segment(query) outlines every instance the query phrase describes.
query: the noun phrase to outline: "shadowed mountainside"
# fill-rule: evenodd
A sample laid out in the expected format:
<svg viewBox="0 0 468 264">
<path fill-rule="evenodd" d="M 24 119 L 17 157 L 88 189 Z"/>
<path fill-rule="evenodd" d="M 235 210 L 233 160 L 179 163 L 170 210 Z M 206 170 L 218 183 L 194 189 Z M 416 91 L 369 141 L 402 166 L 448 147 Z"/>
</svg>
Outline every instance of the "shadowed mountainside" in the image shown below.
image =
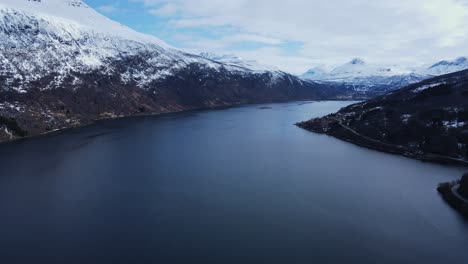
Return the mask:
<svg viewBox="0 0 468 264">
<path fill-rule="evenodd" d="M 330 135 L 366 147 L 386 152 L 395 153 L 422 160 L 468 164 L 468 70 L 433 78 L 384 95 L 371 100 L 346 107 L 334 114 L 297 124 L 303 128 L 315 132 Z"/>
</svg>

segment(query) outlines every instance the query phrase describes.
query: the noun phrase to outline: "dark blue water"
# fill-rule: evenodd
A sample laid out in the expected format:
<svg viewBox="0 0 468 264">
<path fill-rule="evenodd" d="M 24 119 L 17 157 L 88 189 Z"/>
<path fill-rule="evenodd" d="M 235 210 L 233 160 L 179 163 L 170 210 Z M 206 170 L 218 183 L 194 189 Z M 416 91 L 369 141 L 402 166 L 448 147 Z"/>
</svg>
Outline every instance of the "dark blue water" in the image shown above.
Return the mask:
<svg viewBox="0 0 468 264">
<path fill-rule="evenodd" d="M 310 104 L 295 103 L 252 106 L 223 110 L 107 121 L 88 127 L 67 131 L 60 134 L 0 146 L 0 263 L 373 263 L 462 263 L 468 259 L 468 224 L 443 202 L 435 190 L 438 183 L 459 178 L 463 172 L 461 168 L 430 164 L 360 148 L 327 136 L 310 133 L 293 126 L 295 122 L 330 113 L 349 103 L 343 102 L 319 102 Z"/>
</svg>

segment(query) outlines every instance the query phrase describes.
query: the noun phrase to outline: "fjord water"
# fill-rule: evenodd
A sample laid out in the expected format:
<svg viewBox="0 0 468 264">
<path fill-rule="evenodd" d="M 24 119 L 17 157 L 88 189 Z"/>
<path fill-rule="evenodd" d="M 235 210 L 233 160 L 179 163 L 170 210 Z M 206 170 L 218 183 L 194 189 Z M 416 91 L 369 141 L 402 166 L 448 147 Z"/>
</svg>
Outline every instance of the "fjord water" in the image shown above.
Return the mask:
<svg viewBox="0 0 468 264">
<path fill-rule="evenodd" d="M 364 149 L 327 136 L 310 133 L 294 126 L 295 122 L 333 112 L 350 102 L 312 102 L 248 106 L 223 110 L 185 113 L 155 117 L 144 117 L 105 121 L 92 126 L 66 131 L 59 134 L 0 146 L 0 263 L 450 263 L 468 259 L 468 224 L 443 202 L 435 189 L 438 183 L 455 180 L 462 175 L 462 168 L 430 164 Z"/>
</svg>

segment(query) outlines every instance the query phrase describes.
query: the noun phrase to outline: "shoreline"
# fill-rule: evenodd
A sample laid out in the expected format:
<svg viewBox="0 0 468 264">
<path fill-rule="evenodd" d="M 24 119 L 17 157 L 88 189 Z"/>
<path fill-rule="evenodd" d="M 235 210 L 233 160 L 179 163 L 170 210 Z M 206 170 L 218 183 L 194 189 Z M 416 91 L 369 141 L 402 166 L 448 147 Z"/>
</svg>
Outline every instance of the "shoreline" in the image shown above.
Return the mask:
<svg viewBox="0 0 468 264">
<path fill-rule="evenodd" d="M 349 136 L 334 134 L 336 133 L 329 133 L 329 132 L 305 126 L 306 122 L 300 122 L 295 125 L 310 132 L 327 135 L 352 144 L 369 149 L 395 155 L 397 155 L 417 160 L 424 162 L 428 162 L 449 165 L 455 165 L 459 166 L 468 167 L 468 161 L 463 160 L 444 156 L 431 153 L 418 153 L 411 150 L 407 149 L 402 146 L 394 145 L 377 141 L 372 141 L 361 136 L 357 134 L 347 135 Z"/>
<path fill-rule="evenodd" d="M 445 183 L 439 184 L 437 190 L 445 201 L 453 208 L 459 212 L 464 218 L 468 220 L 468 203 L 465 198 L 464 200 L 462 197 L 457 196 L 461 194 L 456 195 L 454 192 L 454 188 L 456 188 L 459 184 L 458 180 L 455 182 Z"/>
<path fill-rule="evenodd" d="M 66 131 L 88 127 L 103 121 L 120 120 L 128 118 L 151 117 L 161 116 L 165 116 L 173 114 L 177 114 L 194 112 L 205 111 L 213 111 L 229 109 L 240 107 L 270 104 L 293 103 L 291 102 L 305 103 L 309 103 L 327 101 L 355 101 L 350 99 L 348 100 L 328 99 L 330 100 L 319 100 L 306 99 L 302 100 L 292 100 L 268 102 L 252 103 L 242 103 L 223 106 L 207 107 L 200 108 L 186 109 L 178 111 L 173 111 L 157 113 L 137 113 L 132 115 L 109 117 L 104 117 L 98 118 L 93 121 L 89 123 L 83 124 L 76 126 L 65 127 L 45 132 L 38 134 L 6 140 L 0 141 L 0 146 L 8 144 L 12 144 L 33 139 L 56 135 Z"/>
</svg>

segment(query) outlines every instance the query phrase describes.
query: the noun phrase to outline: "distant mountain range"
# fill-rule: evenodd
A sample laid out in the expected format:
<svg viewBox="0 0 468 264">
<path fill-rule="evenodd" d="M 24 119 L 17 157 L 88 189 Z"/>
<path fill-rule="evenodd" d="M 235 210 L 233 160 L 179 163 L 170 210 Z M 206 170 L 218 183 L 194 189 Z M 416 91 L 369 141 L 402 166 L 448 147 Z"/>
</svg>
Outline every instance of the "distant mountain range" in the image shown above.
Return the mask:
<svg viewBox="0 0 468 264">
<path fill-rule="evenodd" d="M 232 57 L 214 57 L 208 54 L 196 55 L 177 50 L 155 37 L 139 33 L 100 14 L 80 0 L 0 0 L 0 85 L 0 141 L 7 140 L 90 123 L 98 119 L 143 114 L 154 114 L 196 109 L 230 106 L 239 104 L 294 100 L 333 99 L 342 98 L 342 91 L 331 86 L 308 81 L 270 67 Z"/>
<path fill-rule="evenodd" d="M 446 74 L 468 69 L 468 59 L 463 56 L 452 61 L 441 61 L 430 66 L 408 69 L 394 65 L 383 66 L 367 63 L 360 59 L 356 58 L 345 64 L 332 69 L 324 67 L 316 67 L 301 75 L 301 78 L 318 82 L 342 85 L 353 91 L 374 94 L 380 94 L 406 86 L 432 77 Z"/>
<path fill-rule="evenodd" d="M 468 165 L 468 70 L 458 72 L 432 78 L 389 93 L 371 100 L 344 108 L 337 113 L 298 124 L 299 126 L 312 131 L 327 134 L 363 146 L 387 152 L 400 154 L 414 158 L 431 161 L 458 163 Z M 452 62 L 439 64 L 444 67 L 449 66 Z"/>
</svg>

